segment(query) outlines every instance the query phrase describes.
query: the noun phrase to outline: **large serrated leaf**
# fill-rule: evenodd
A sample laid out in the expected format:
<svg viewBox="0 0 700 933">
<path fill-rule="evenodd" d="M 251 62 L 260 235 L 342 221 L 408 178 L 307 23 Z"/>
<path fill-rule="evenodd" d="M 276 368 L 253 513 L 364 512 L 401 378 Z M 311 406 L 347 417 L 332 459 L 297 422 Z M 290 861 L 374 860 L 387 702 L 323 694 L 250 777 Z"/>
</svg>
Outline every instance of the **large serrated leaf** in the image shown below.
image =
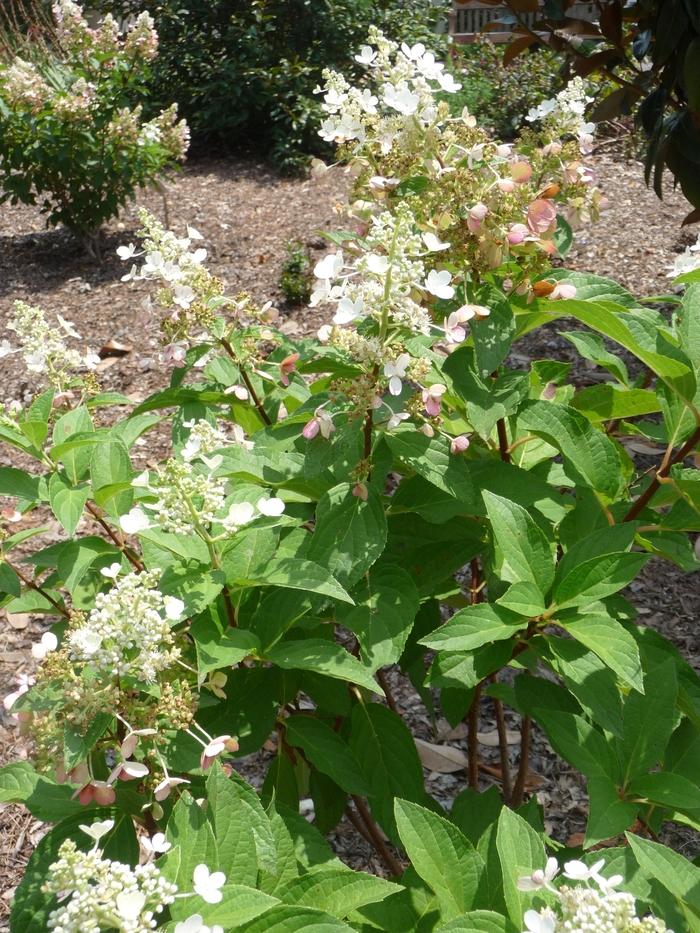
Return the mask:
<svg viewBox="0 0 700 933">
<path fill-rule="evenodd" d="M 400 838 L 415 870 L 436 894 L 440 904 L 442 917 L 447 920 L 455 918 L 476 906 L 475 902 L 484 868 L 483 860 L 463 833 L 445 818 L 410 801 L 397 799 L 395 803 L 395 817 Z"/>
</svg>

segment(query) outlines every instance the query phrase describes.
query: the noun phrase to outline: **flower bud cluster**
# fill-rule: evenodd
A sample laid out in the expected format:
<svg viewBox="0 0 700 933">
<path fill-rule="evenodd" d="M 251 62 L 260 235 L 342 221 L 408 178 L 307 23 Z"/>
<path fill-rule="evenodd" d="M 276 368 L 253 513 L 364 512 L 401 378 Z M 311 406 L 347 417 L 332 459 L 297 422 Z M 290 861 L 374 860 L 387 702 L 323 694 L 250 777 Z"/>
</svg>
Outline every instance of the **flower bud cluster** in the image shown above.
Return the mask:
<svg viewBox="0 0 700 933">
<path fill-rule="evenodd" d="M 400 46 L 388 39 L 378 29 L 371 29 L 368 44 L 354 58 L 370 72 L 374 89 L 352 87 L 342 75 L 330 70 L 324 72 L 325 85 L 316 92 L 324 94 L 323 109 L 328 115 L 321 125 L 319 133 L 325 141 L 340 143 L 355 141 L 360 145 L 370 143 L 385 155 L 406 133 L 412 133 L 414 125 L 429 126 L 438 118 L 435 91 L 454 92 L 461 87 L 421 42 L 411 47 L 404 43 Z"/>
<path fill-rule="evenodd" d="M 550 133 L 553 141 L 567 135 L 578 138 L 581 152 L 585 154 L 591 151 L 596 124 L 585 121 L 586 106 L 594 101 L 588 94 L 582 77 L 574 77 L 564 89 L 552 99 L 546 100 L 530 110 L 526 116 L 529 123 L 539 122 L 545 131 Z"/>
<path fill-rule="evenodd" d="M 158 38 L 153 19 L 149 13 L 144 12 L 130 25 L 122 41 L 118 24 L 111 14 L 107 14 L 97 28 L 91 28 L 84 16 L 82 7 L 73 0 L 57 0 L 52 7 L 56 26 L 56 32 L 65 52 L 74 56 L 89 52 L 98 55 L 108 61 L 112 61 L 119 56 L 123 56 L 127 63 L 139 61 L 150 62 L 156 57 L 158 49 Z"/>
<path fill-rule="evenodd" d="M 152 143 L 156 143 L 163 147 L 174 160 L 181 161 L 185 159 L 190 143 L 190 133 L 189 128 L 185 120 L 178 120 L 178 109 L 177 104 L 173 104 L 150 121 L 141 125 L 137 138 L 137 145 L 146 146 Z"/>
<path fill-rule="evenodd" d="M 430 330 L 430 315 L 416 300 L 432 286 L 426 281 L 423 259 L 430 251 L 416 231 L 416 221 L 409 207 L 401 204 L 395 213 L 385 211 L 371 219 L 370 228 L 360 248 L 348 257 L 341 250 L 327 256 L 317 264 L 314 270 L 318 283 L 312 294 L 311 305 L 327 301 L 336 303 L 333 324 L 340 326 L 357 323 L 369 317 L 403 326 L 409 330 L 427 334 Z"/>
<path fill-rule="evenodd" d="M 40 75 L 33 63 L 27 61 L 17 56 L 12 63 L 5 68 L 0 70 L 0 77 L 3 87 L 2 93 L 9 106 L 15 108 L 25 107 L 35 113 L 41 110 L 53 95 L 52 90 Z"/>
<path fill-rule="evenodd" d="M 8 329 L 14 332 L 18 339 L 19 347 L 14 350 L 7 340 L 0 343 L 0 358 L 13 353 L 20 353 L 29 372 L 44 375 L 51 386 L 60 392 L 65 390 L 76 381 L 76 371 L 95 368 L 100 361 L 98 356 L 88 348 L 83 356 L 77 351 L 66 346 L 65 335 L 75 338 L 80 338 L 72 324 L 58 316 L 58 326 L 50 325 L 41 309 L 18 300 L 14 306 L 14 317 L 7 325 Z"/>
<path fill-rule="evenodd" d="M 526 930 L 522 933 L 672 933 L 663 921 L 651 916 L 643 918 L 637 917 L 635 899 L 631 894 L 615 890 L 623 881 L 621 874 L 606 878 L 601 873 L 605 863 L 603 858 L 590 866 L 578 860 L 567 862 L 564 867 L 563 876 L 572 881 L 580 883 L 576 886 L 563 885 L 557 889 L 552 882 L 560 871 L 556 859 L 549 858 L 544 869 L 537 869 L 532 874 L 518 879 L 517 886 L 521 891 L 536 891 L 545 888 L 558 899 L 556 910 L 549 907 L 537 911 L 528 909 L 524 915 Z"/>
<path fill-rule="evenodd" d="M 168 532 L 191 534 L 196 528 L 209 526 L 223 509 L 225 498 L 225 487 L 223 482 L 212 477 L 209 471 L 203 472 L 188 461 L 199 455 L 194 453 L 183 462 L 172 458 L 157 470 L 153 479 L 146 473 L 136 479 L 136 483 L 152 497 L 154 501 L 142 501 L 141 506 L 152 516 L 154 524 Z M 125 530 L 129 531 L 129 526 L 122 523 Z"/>
<path fill-rule="evenodd" d="M 174 901 L 178 886 L 165 879 L 156 865 L 152 862 L 132 868 L 125 864 L 104 858 L 101 850 L 94 848 L 88 852 L 80 851 L 73 840 L 67 839 L 60 847 L 58 860 L 50 866 L 47 880 L 42 889 L 46 894 L 59 896 L 59 906 L 48 916 L 48 929 L 58 933 L 98 933 L 102 930 L 117 929 L 122 933 L 150 933 L 156 926 L 155 917 Z"/>
<path fill-rule="evenodd" d="M 190 339 L 193 326 L 210 327 L 214 321 L 213 309 L 221 299 L 223 286 L 203 265 L 208 253 L 202 246 L 191 249 L 192 243 L 203 239 L 200 233 L 193 228 L 189 228 L 187 237 L 179 237 L 167 230 L 147 211 L 141 211 L 139 215 L 142 226 L 138 234 L 143 240 L 143 251 L 139 252 L 132 244 L 120 247 L 116 252 L 123 261 L 144 257 L 140 268 L 134 263 L 128 273 L 122 277 L 123 281 L 147 281 L 160 282 L 163 286 L 157 293 L 158 304 L 170 312 L 162 326 L 172 348 L 183 349 L 177 343 L 185 343 Z M 178 351 L 177 360 L 182 359 Z"/>
<path fill-rule="evenodd" d="M 68 633 L 66 641 L 70 660 L 88 665 L 111 677 L 131 676 L 142 682 L 153 683 L 159 673 L 172 666 L 180 655 L 180 650 L 176 647 L 171 625 L 180 618 L 184 607 L 180 600 L 163 596 L 156 587 L 160 574 L 158 570 L 138 574 L 132 573 L 123 577 L 106 593 L 97 594 L 95 608 Z"/>
</svg>

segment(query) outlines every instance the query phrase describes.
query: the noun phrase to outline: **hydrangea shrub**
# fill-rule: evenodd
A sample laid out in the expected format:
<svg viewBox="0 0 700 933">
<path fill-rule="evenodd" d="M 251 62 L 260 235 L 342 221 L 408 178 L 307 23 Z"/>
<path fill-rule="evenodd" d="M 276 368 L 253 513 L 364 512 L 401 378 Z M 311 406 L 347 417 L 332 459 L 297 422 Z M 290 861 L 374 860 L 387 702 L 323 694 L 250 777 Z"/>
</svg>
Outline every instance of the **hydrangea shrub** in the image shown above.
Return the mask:
<svg viewBox="0 0 700 933">
<path fill-rule="evenodd" d="M 355 182 L 346 229 L 329 235 L 329 252 L 315 267 L 314 305 L 328 306 L 329 320 L 315 338 L 292 339 L 276 327 L 275 309 L 232 294 L 208 270 L 201 232 L 174 233 L 144 213 L 139 243 L 119 247 L 129 280 L 152 282 L 151 310 L 161 315 L 169 385 L 135 408 L 82 373 L 87 354 L 64 346 L 78 337 L 59 321 L 43 359 L 20 323 L 2 353 L 22 353 L 44 385 L 28 408 L 8 403 L 0 416 L 1 441 L 35 460 L 35 473 L 0 467 L 0 492 L 12 498 L 2 514 L 2 606 L 46 615 L 47 630 L 35 645 L 36 675 L 23 675 L 4 704 L 32 742 L 33 759 L 0 770 L 0 795 L 55 825 L 38 845 L 13 901 L 15 930 L 324 931 L 555 933 L 567 930 L 694 931 L 700 922 L 699 867 L 656 841 L 669 821 L 697 828 L 700 679 L 672 643 L 640 623 L 623 591 L 653 556 L 691 572 L 698 567 L 690 537 L 700 529 L 698 472 L 691 459 L 699 444 L 700 270 L 684 271 L 668 318 L 611 281 L 554 267 L 578 223 L 593 221 L 603 202 L 584 158 L 593 137 L 580 84 L 534 110 L 531 127 L 512 145 L 493 142 L 467 111 L 455 116 L 435 95 L 457 88 L 424 46 L 397 46 L 375 30 L 357 56 L 368 74 L 360 86 L 330 71 L 321 90 L 326 117 L 320 131 L 353 166 Z M 416 744 L 386 675 L 391 667 L 410 679 L 430 715 L 467 723 L 466 785 L 446 808 L 428 794 Z M 534 727 L 588 784 L 587 826 L 580 846 L 550 837 L 528 782 L 529 745 Z M 553 358 L 520 364 L 509 354 L 520 338 L 552 321 L 607 380 L 580 387 L 569 365 Z M 350 870 L 322 838 L 345 815 L 375 848 L 385 876 Z M 486 701 L 496 713 L 500 758 L 494 786 L 480 794 L 478 732 Z M 41 528 L 11 530 L 38 509 L 51 509 L 66 538 L 20 561 L 15 550 Z M 136 441 L 164 422 L 173 430 L 170 456 L 139 473 L 130 454 Z M 236 762 L 266 747 L 267 778 L 257 791 L 240 776 Z M 641 438 L 661 451 L 656 467 L 636 463 L 629 440 Z M 519 719 L 519 757 L 511 765 L 504 708 Z M 313 802 L 310 821 L 300 815 L 300 800 Z"/>
<path fill-rule="evenodd" d="M 150 14 L 141 14 L 122 35 L 115 20 L 108 14 L 98 28 L 90 28 L 79 5 L 70 0 L 59 0 L 53 7 L 58 45 L 54 52 L 47 51 L 32 62 L 19 56 L 0 65 L 0 202 L 38 204 L 49 225 L 63 224 L 94 247 L 100 226 L 115 215 L 138 188 L 151 184 L 185 158 L 190 141 L 186 122 L 178 120 L 176 104 L 145 122 L 138 99 L 143 96 L 151 62 L 157 54 L 158 40 Z"/>
</svg>

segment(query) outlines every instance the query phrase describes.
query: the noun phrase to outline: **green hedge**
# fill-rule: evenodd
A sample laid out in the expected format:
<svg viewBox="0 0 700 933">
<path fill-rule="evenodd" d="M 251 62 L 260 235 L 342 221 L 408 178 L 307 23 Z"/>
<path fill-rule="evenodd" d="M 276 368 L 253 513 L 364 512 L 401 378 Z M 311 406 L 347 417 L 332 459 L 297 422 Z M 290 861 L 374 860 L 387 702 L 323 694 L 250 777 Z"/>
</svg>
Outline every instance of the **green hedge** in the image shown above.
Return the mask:
<svg viewBox="0 0 700 933">
<path fill-rule="evenodd" d="M 124 17 L 146 8 L 154 16 L 161 44 L 152 84 L 152 105 L 155 110 L 174 99 L 191 128 L 195 141 L 221 141 L 232 146 L 250 146 L 277 161 L 284 168 L 294 168 L 306 153 L 320 152 L 323 145 L 318 136 L 318 102 L 313 93 L 325 67 L 349 69 L 352 52 L 361 44 L 371 23 L 382 27 L 395 38 L 436 43 L 435 29 L 443 4 L 437 6 L 430 0 L 227 0 L 100 0 L 102 10 Z"/>
</svg>

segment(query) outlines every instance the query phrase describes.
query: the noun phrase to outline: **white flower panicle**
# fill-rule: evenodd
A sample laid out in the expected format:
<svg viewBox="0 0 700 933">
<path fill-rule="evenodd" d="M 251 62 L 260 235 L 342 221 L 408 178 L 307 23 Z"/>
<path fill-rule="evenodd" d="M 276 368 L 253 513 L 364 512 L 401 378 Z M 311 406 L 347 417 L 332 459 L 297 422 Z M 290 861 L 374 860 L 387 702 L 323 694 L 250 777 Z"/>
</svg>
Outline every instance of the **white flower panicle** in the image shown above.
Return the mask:
<svg viewBox="0 0 700 933">
<path fill-rule="evenodd" d="M 562 91 L 553 98 L 544 101 L 529 111 L 525 118 L 530 122 L 539 122 L 554 133 L 555 138 L 568 134 L 578 137 L 582 153 L 589 153 L 592 147 L 595 124 L 585 120 L 585 112 L 587 105 L 593 102 L 593 98 L 588 96 L 584 81 L 579 77 L 575 77 Z"/>
<path fill-rule="evenodd" d="M 181 451 L 182 458 L 187 462 L 211 453 L 227 444 L 228 439 L 225 433 L 205 420 L 201 419 L 196 421 L 183 422 L 183 426 L 190 429 L 187 440 Z"/>
<path fill-rule="evenodd" d="M 14 348 L 5 340 L 0 346 L 0 357 L 14 353 L 20 353 L 29 372 L 44 375 L 49 383 L 59 391 L 64 391 L 79 370 L 94 369 L 100 358 L 88 349 L 83 354 L 67 346 L 65 341 L 65 337 L 80 338 L 72 324 L 57 315 L 58 324 L 53 326 L 49 324 L 42 309 L 17 300 L 14 305 L 14 318 L 5 326 L 15 333 L 19 344 L 18 348 Z"/>
<path fill-rule="evenodd" d="M 425 334 L 430 332 L 431 322 L 429 312 L 418 303 L 421 296 L 420 284 L 427 279 L 423 259 L 429 252 L 421 236 L 416 231 L 416 221 L 409 208 L 402 204 L 395 213 L 385 212 L 373 217 L 361 251 L 355 256 L 346 258 L 342 251 L 327 256 L 316 265 L 314 272 L 318 282 L 311 296 L 311 306 L 327 301 L 336 304 L 333 322 L 338 327 L 356 323 L 368 317 L 379 320 L 386 315 L 394 324 Z"/>
<path fill-rule="evenodd" d="M 699 235 L 696 243 L 686 248 L 683 253 L 679 254 L 675 259 L 672 267 L 667 275 L 669 278 L 692 272 L 700 268 L 700 235 Z"/>
<path fill-rule="evenodd" d="M 607 878 L 600 873 L 605 864 L 603 858 L 590 866 L 580 861 L 570 861 L 564 865 L 563 878 L 582 883 L 574 888 L 565 884 L 556 889 L 552 883 L 559 870 L 556 859 L 550 857 L 544 869 L 535 871 L 530 875 L 518 879 L 517 886 L 522 891 L 534 891 L 544 888 L 557 896 L 558 904 L 556 910 L 549 907 L 537 911 L 528 909 L 524 915 L 526 930 L 522 933 L 672 933 L 660 919 L 650 916 L 643 918 L 637 917 L 635 899 L 631 894 L 614 890 L 623 882 L 622 876 L 617 875 Z"/>
<path fill-rule="evenodd" d="M 214 522 L 224 506 L 225 496 L 224 482 L 211 476 L 209 471 L 202 472 L 190 460 L 202 454 L 194 453 L 194 443 L 187 452 L 191 456 L 182 461 L 171 459 L 155 472 L 153 479 L 144 473 L 133 483 L 144 489 L 156 501 L 142 501 L 141 506 L 157 526 L 168 532 L 190 534 L 198 527 L 207 526 Z"/>
<path fill-rule="evenodd" d="M 159 570 L 125 575 L 106 593 L 97 594 L 95 607 L 81 624 L 68 633 L 66 642 L 70 658 L 74 661 L 84 663 L 114 677 L 131 676 L 149 684 L 155 681 L 158 673 L 173 665 L 181 653 L 174 642 L 171 624 L 181 617 L 184 607 L 180 600 L 164 596 L 156 587 L 160 574 Z"/>
<path fill-rule="evenodd" d="M 384 154 L 388 153 L 405 132 L 411 132 L 415 125 L 430 126 L 438 117 L 435 95 L 437 91 L 455 92 L 461 87 L 421 42 L 411 47 L 404 43 L 400 46 L 388 39 L 377 28 L 371 28 L 367 44 L 354 59 L 368 70 L 371 87 L 355 88 L 338 72 L 327 69 L 324 73 L 325 85 L 315 90 L 324 95 L 322 107 L 328 117 L 322 122 L 319 133 L 325 141 L 340 143 L 354 142 L 361 144 L 371 141 Z"/>
<path fill-rule="evenodd" d="M 156 916 L 174 901 L 178 887 L 165 879 L 158 868 L 152 862 L 132 868 L 125 864 L 104 858 L 102 852 L 96 848 L 87 853 L 79 850 L 74 841 L 69 839 L 60 846 L 58 860 L 50 866 L 47 880 L 42 889 L 46 894 L 58 895 L 59 905 L 48 917 L 48 929 L 58 933 L 96 933 L 108 929 L 115 929 L 123 933 L 150 933 L 157 925 Z"/>
<path fill-rule="evenodd" d="M 52 90 L 38 72 L 34 64 L 25 60 L 18 56 L 13 62 L 3 69 L 0 69 L 0 75 L 3 85 L 3 93 L 8 103 L 13 107 L 26 106 L 34 112 L 39 112 L 53 95 Z"/>
</svg>

